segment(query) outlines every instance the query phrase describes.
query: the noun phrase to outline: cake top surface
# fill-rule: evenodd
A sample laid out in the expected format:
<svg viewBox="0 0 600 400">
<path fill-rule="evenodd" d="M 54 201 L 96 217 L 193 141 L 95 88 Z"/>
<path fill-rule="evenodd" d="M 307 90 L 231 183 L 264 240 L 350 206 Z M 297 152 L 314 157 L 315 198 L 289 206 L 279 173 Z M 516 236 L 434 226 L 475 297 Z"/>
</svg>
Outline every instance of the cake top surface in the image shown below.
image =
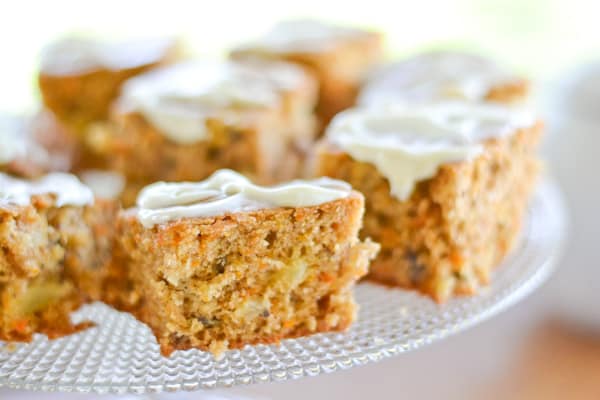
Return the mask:
<svg viewBox="0 0 600 400">
<path fill-rule="evenodd" d="M 76 206 L 82 206 L 94 203 L 94 197 L 91 190 L 80 182 L 74 175 L 63 173 L 50 173 L 39 179 L 35 180 L 27 180 L 15 178 L 6 174 L 0 173 L 0 206 L 12 205 L 23 206 L 28 205 L 33 195 L 54 194 L 56 197 L 55 206 L 60 207 L 69 205 Z"/>
<path fill-rule="evenodd" d="M 532 112 L 495 104 L 481 103 L 470 103 L 454 101 L 409 106 L 404 104 L 384 107 L 348 110 L 335 117 L 326 132 L 327 140 L 340 148 L 356 160 L 371 163 L 388 179 L 392 195 L 401 200 L 409 198 L 417 182 L 434 176 L 441 165 L 448 163 L 471 159 L 483 150 L 483 142 L 487 139 L 512 134 L 520 128 L 534 126 L 536 119 Z"/>
<path fill-rule="evenodd" d="M 206 217 L 278 207 L 301 207 L 314 206 L 347 197 L 352 191 L 350 185 L 344 182 L 327 178 L 322 178 L 311 180 L 297 180 L 274 186 L 266 187 L 255 185 L 242 175 L 230 170 L 224 169 L 216 172 L 206 180 L 199 182 L 166 183 L 160 182 L 145 187 L 137 197 L 137 217 L 144 227 L 148 227 L 185 218 Z"/>
<path fill-rule="evenodd" d="M 291 64 L 275 62 L 267 63 L 222 61 L 189 61 L 151 71 L 129 80 L 123 87 L 120 103 L 125 107 L 138 111 L 165 136 L 178 143 L 193 143 L 206 139 L 207 135 L 205 123 L 206 118 L 218 111 L 266 108 L 278 105 L 281 101 L 284 92 L 293 90 L 303 85 L 309 78 L 301 68 Z"/>
<path fill-rule="evenodd" d="M 368 31 L 352 27 L 342 26 L 309 19 L 301 19 L 297 20 L 290 20 L 281 22 L 275 25 L 272 29 L 256 40 L 245 45 L 243 48 L 264 51 L 280 53 L 300 52 L 303 53 L 322 52 L 330 50 L 340 43 L 347 41 L 352 41 L 370 34 Z"/>
<path fill-rule="evenodd" d="M 440 51 L 424 53 L 391 65 L 383 69 L 372 77 L 360 94 L 359 103 L 364 105 L 377 104 L 394 101 L 423 102 L 447 99 L 461 99 L 475 101 L 482 101 L 492 87 L 514 81 L 519 78 L 492 60 L 478 55 L 460 52 Z"/>
<path fill-rule="evenodd" d="M 156 63 L 164 59 L 175 46 L 176 41 L 171 38 L 152 38 L 134 39 L 111 42 L 100 41 L 92 38 L 76 37 L 67 37 L 52 43 L 42 51 L 41 60 L 41 72 L 48 75 L 74 75 L 86 73 L 101 69 L 116 70 L 133 68 Z"/>
</svg>

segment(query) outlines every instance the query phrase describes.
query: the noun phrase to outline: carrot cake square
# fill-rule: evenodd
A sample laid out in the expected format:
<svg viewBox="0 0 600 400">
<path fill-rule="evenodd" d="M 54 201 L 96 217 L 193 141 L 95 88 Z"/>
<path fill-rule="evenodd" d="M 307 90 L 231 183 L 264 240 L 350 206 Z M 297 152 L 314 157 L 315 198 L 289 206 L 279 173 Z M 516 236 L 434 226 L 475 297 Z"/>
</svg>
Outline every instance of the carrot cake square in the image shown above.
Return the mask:
<svg viewBox="0 0 600 400">
<path fill-rule="evenodd" d="M 475 54 L 453 51 L 436 51 L 423 53 L 401 61 L 382 67 L 372 74 L 360 92 L 358 103 L 364 106 L 398 102 L 419 103 L 449 99 L 475 101 L 491 101 L 509 104 L 522 103 L 528 98 L 529 82 L 503 66 L 488 58 Z"/>
<path fill-rule="evenodd" d="M 84 324 L 73 326 L 68 315 L 86 301 L 99 299 L 103 274 L 111 258 L 113 225 L 117 210 L 116 203 L 94 198 L 90 190 L 70 174 L 54 173 L 35 180 L 22 180 L 0 173 L 0 287 L 0 339 L 11 341 L 29 341 L 34 333 L 44 333 L 51 338 L 71 333 L 88 325 Z"/>
<path fill-rule="evenodd" d="M 362 242 L 358 239 L 363 213 L 363 196 L 343 182 L 325 178 L 309 181 L 295 181 L 271 187 L 257 186 L 241 175 L 229 170 L 219 170 L 202 183 L 156 183 L 143 189 L 137 200 L 137 207 L 123 211 L 118 219 L 115 258 L 105 292 L 105 301 L 120 309 L 129 311 L 152 329 L 165 356 L 176 350 L 196 348 L 217 353 L 229 348 L 240 348 L 247 344 L 277 342 L 282 339 L 321 332 L 345 330 L 355 318 L 356 306 L 353 297 L 353 284 L 367 272 L 368 264 L 379 248 L 368 239 Z"/>
<path fill-rule="evenodd" d="M 382 54 L 382 36 L 376 32 L 362 29 L 330 24 L 312 20 L 290 20 L 278 24 L 257 40 L 242 45 L 232 51 L 231 57 L 235 59 L 260 58 L 285 60 L 296 63 L 308 69 L 317 77 L 320 87 L 319 102 L 317 106 L 317 113 L 323 129 L 336 113 L 353 105 L 359 88 L 371 68 L 380 61 Z"/>
<path fill-rule="evenodd" d="M 369 278 L 387 284 L 416 289 L 442 302 L 453 295 L 475 293 L 480 286 L 488 283 L 493 269 L 512 248 L 518 235 L 524 214 L 538 174 L 539 162 L 536 152 L 542 131 L 542 124 L 529 112 L 497 104 L 453 102 L 443 102 L 417 106 L 393 106 L 348 110 L 334 119 L 317 151 L 316 174 L 346 181 L 366 195 L 366 213 L 362 235 L 370 237 L 381 244 L 381 252 L 371 266 Z"/>
<path fill-rule="evenodd" d="M 112 102 L 116 99 L 123 83 L 128 79 L 150 69 L 168 62 L 177 57 L 177 44 L 175 40 L 164 38 L 150 38 L 108 42 L 82 37 L 68 37 L 51 44 L 43 50 L 38 81 L 44 105 L 52 112 L 71 134 L 79 146 L 78 166 L 85 168 L 103 166 L 103 161 L 92 152 L 87 144 L 86 130 L 92 122 L 106 120 Z"/>
<path fill-rule="evenodd" d="M 195 181 L 204 179 L 219 168 L 231 168 L 243 173 L 262 183 L 271 183 L 295 177 L 299 173 L 304 156 L 315 135 L 315 125 L 312 110 L 316 101 L 316 82 L 296 65 L 277 62 L 190 61 L 156 70 L 132 79 L 125 84 L 121 95 L 113 111 L 110 122 L 93 133 L 94 150 L 108 158 L 111 169 L 122 173 L 128 181 L 124 197 L 125 204 L 132 204 L 138 191 L 144 186 L 157 181 Z"/>
</svg>

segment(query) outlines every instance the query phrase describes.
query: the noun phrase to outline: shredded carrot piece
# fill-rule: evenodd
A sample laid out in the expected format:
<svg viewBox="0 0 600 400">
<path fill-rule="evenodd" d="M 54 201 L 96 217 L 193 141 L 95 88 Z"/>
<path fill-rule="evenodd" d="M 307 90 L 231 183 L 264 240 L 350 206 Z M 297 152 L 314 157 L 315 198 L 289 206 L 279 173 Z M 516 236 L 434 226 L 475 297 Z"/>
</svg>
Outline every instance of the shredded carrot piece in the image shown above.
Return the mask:
<svg viewBox="0 0 600 400">
<path fill-rule="evenodd" d="M 461 267 L 464 263 L 464 259 L 461 254 L 457 251 L 453 251 L 449 256 L 451 262 L 453 266 L 457 267 Z"/>
<path fill-rule="evenodd" d="M 27 319 L 20 319 L 22 320 L 15 321 L 13 326 L 15 331 L 21 334 L 25 334 L 27 332 L 29 325 L 29 323 Z"/>
<path fill-rule="evenodd" d="M 321 272 L 319 276 L 319 280 L 323 282 L 330 283 L 334 281 L 335 280 L 335 276 L 334 275 L 327 272 Z"/>
<path fill-rule="evenodd" d="M 291 319 L 283 322 L 283 327 L 287 329 L 292 328 L 295 324 L 295 320 Z"/>
</svg>

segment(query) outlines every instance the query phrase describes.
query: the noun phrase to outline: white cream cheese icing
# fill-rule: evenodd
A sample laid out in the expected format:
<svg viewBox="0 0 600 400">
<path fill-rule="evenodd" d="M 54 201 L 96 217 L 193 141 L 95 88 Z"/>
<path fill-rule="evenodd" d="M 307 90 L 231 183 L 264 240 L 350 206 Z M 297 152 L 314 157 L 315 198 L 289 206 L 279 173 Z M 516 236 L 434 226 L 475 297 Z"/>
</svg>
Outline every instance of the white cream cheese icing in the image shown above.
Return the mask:
<svg viewBox="0 0 600 400">
<path fill-rule="evenodd" d="M 259 39 L 244 46 L 246 48 L 284 53 L 289 52 L 304 52 L 306 53 L 327 51 L 341 41 L 352 40 L 365 34 L 365 31 L 355 28 L 336 25 L 314 20 L 299 19 L 301 20 L 291 20 L 282 22 L 276 25 L 269 31 Z"/>
<path fill-rule="evenodd" d="M 123 193 L 126 183 L 125 177 L 121 174 L 113 171 L 93 170 L 86 170 L 80 173 L 80 177 L 84 184 L 88 186 L 97 197 L 108 199 L 116 199 Z"/>
<path fill-rule="evenodd" d="M 206 118 L 216 110 L 221 110 L 231 107 L 268 107 L 279 104 L 283 91 L 296 87 L 306 76 L 302 70 L 295 66 L 279 63 L 264 65 L 226 61 L 196 61 L 182 63 L 153 71 L 129 80 L 124 86 L 121 98 L 121 103 L 142 113 L 148 121 L 170 139 L 181 144 L 193 143 L 207 139 L 205 122 Z"/>
<path fill-rule="evenodd" d="M 482 101 L 491 88 L 502 83 L 514 81 L 516 77 L 491 60 L 474 54 L 455 52 L 440 52 L 425 53 L 401 62 L 389 66 L 373 76 L 366 85 L 359 96 L 358 104 L 367 105 L 404 101 L 409 102 L 421 102 L 436 101 L 444 99 L 461 99 L 473 101 Z"/>
<path fill-rule="evenodd" d="M 535 117 L 531 112 L 494 104 L 455 102 L 442 102 L 416 106 L 406 106 L 398 105 L 379 108 L 355 109 L 344 112 L 335 117 L 326 133 L 328 140 L 359 161 L 371 163 L 388 179 L 392 195 L 401 200 L 409 198 L 417 182 L 434 176 L 440 166 L 447 163 L 471 159 L 482 152 L 482 142 L 486 139 L 511 134 L 520 128 L 531 126 L 535 123 Z"/>
<path fill-rule="evenodd" d="M 33 122 L 30 118 L 16 115 L 0 115 L 0 166 L 8 164 L 16 160 L 19 160 L 26 163 L 33 162 L 48 166 L 52 161 L 56 164 L 54 167 L 59 169 L 69 162 L 61 159 L 56 154 L 53 160 L 47 150 L 40 144 L 36 141 Z"/>
<path fill-rule="evenodd" d="M 18 158 L 24 157 L 27 152 L 27 138 L 25 132 L 22 119 L 5 116 L 0 116 L 0 165 L 7 164 Z"/>
<path fill-rule="evenodd" d="M 6 174 L 0 173 L 0 205 L 13 205 L 24 206 L 29 204 L 31 200 L 31 196 L 46 194 L 52 194 L 56 195 L 56 199 L 55 206 L 60 207 L 69 205 L 76 206 L 82 206 L 94 203 L 94 197 L 92 191 L 78 180 L 76 176 L 64 173 L 51 173 L 37 180 L 25 180 L 12 177 Z"/>
<path fill-rule="evenodd" d="M 85 73 L 102 68 L 112 70 L 133 68 L 158 62 L 175 46 L 175 41 L 171 38 L 153 38 L 133 39 L 116 42 L 103 42 L 91 38 L 75 37 L 69 37 L 53 43 L 43 50 L 41 58 L 41 71 L 46 74 L 58 76 Z"/>
<path fill-rule="evenodd" d="M 183 218 L 204 217 L 278 207 L 303 207 L 316 205 L 347 197 L 351 192 L 351 188 L 347 183 L 327 178 L 322 178 L 311 180 L 297 180 L 275 186 L 266 187 L 255 185 L 242 175 L 230 170 L 223 169 L 216 172 L 206 180 L 195 183 L 190 182 L 172 183 L 159 182 L 145 187 L 137 197 L 137 217 L 144 227 L 148 227 Z"/>
</svg>

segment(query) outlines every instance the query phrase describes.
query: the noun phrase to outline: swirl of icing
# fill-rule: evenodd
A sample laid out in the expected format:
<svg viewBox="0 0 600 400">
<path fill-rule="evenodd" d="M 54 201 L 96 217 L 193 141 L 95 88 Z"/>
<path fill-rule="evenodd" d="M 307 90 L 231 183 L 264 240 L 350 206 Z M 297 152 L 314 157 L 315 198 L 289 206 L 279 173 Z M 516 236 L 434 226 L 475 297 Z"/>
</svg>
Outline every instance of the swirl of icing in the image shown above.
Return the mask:
<svg viewBox="0 0 600 400">
<path fill-rule="evenodd" d="M 438 51 L 426 53 L 417 56 L 391 65 L 373 76 L 363 89 L 358 100 L 359 104 L 369 105 L 403 101 L 412 102 L 419 102 L 436 101 L 446 99 L 461 99 L 475 101 L 482 101 L 491 88 L 497 85 L 513 81 L 517 78 L 513 75 L 491 60 L 477 55 L 467 53 Z"/>
<path fill-rule="evenodd" d="M 133 39 L 117 42 L 103 42 L 91 38 L 75 37 L 68 37 L 51 44 L 43 50 L 41 58 L 41 70 L 44 74 L 56 76 L 87 73 L 102 68 L 112 70 L 127 69 L 151 64 L 161 61 L 175 46 L 175 40 L 171 38 L 151 38 Z"/>
<path fill-rule="evenodd" d="M 388 179 L 392 195 L 401 200 L 406 200 L 411 194 L 417 182 L 434 176 L 441 164 L 471 159 L 481 153 L 484 140 L 514 133 L 517 129 L 531 126 L 537 121 L 531 112 L 494 104 L 455 102 L 442 102 L 419 106 L 408 106 L 398 105 L 379 108 L 355 109 L 344 112 L 335 117 L 326 133 L 327 140 L 340 148 L 356 160 L 371 163 Z"/>
<path fill-rule="evenodd" d="M 142 113 L 147 120 L 171 140 L 181 144 L 194 143 L 206 139 L 207 135 L 205 120 L 211 113 L 232 107 L 264 108 L 279 104 L 283 92 L 299 86 L 307 77 L 301 69 L 293 65 L 280 63 L 264 64 L 257 64 L 228 61 L 196 61 L 181 63 L 152 71 L 129 80 L 123 87 L 120 103 Z"/>
<path fill-rule="evenodd" d="M 350 194 L 351 188 L 347 183 L 327 178 L 322 178 L 311 180 L 298 180 L 279 185 L 268 187 L 259 186 L 252 183 L 242 175 L 230 170 L 224 169 L 216 172 L 206 180 L 195 183 L 190 182 L 172 183 L 159 182 L 145 187 L 137 197 L 137 217 L 145 228 L 183 218 L 205 217 L 270 208 L 283 207 L 300 207 L 313 206 L 346 197 Z"/>
<path fill-rule="evenodd" d="M 39 179 L 30 181 L 15 178 L 0 172 L 0 205 L 13 205 L 24 206 L 30 203 L 31 196 L 46 194 L 53 194 L 56 196 L 55 205 L 59 207 L 70 205 L 77 206 L 82 206 L 94 203 L 94 197 L 92 191 L 86 186 L 81 183 L 78 178 L 73 175 L 64 173 L 51 173 Z"/>
</svg>

